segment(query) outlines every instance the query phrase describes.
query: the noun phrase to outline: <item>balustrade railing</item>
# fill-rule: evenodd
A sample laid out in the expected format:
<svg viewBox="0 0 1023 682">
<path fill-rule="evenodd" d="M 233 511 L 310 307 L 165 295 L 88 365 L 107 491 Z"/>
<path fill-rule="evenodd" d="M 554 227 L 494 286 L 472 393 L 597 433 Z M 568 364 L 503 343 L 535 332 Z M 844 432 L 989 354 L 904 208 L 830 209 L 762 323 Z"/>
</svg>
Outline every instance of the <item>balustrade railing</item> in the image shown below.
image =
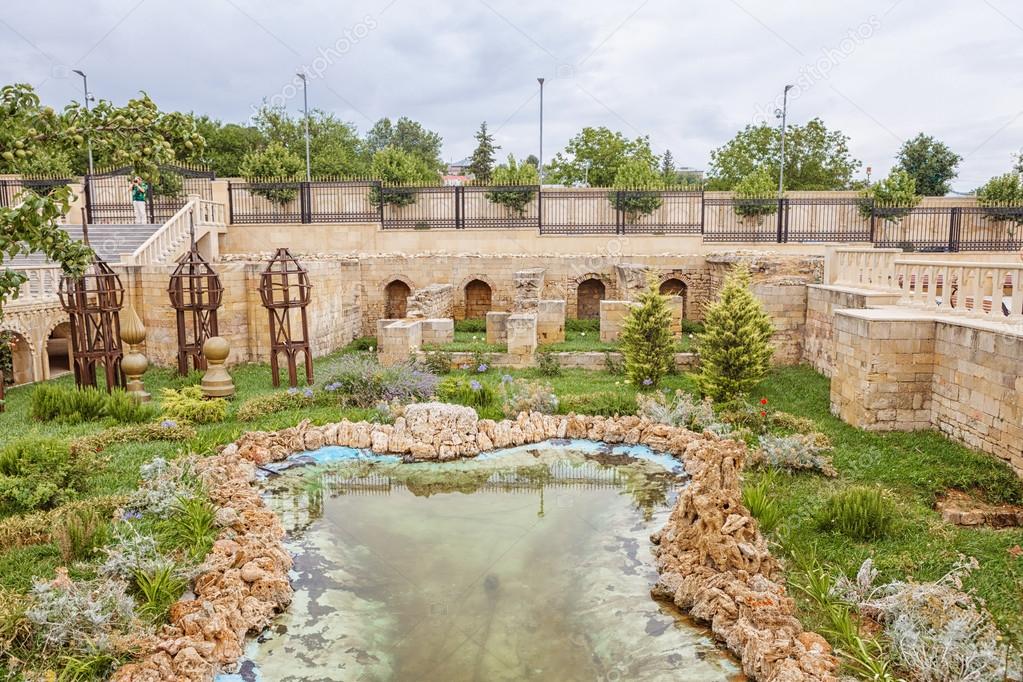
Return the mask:
<svg viewBox="0 0 1023 682">
<path fill-rule="evenodd" d="M 900 304 L 911 306 L 945 314 L 953 314 L 995 320 L 1023 321 L 1023 264 L 960 261 L 952 260 L 920 260 L 896 259 L 894 263 L 895 281 L 901 293 Z"/>
<path fill-rule="evenodd" d="M 58 298 L 58 290 L 62 275 L 61 267 L 53 265 L 38 265 L 36 266 L 16 266 L 11 269 L 27 277 L 27 281 L 22 284 L 16 298 L 9 302 L 9 305 L 27 304 L 45 302 L 55 302 Z"/>
<path fill-rule="evenodd" d="M 126 262 L 130 264 L 143 265 L 160 264 L 165 263 L 184 252 L 190 241 L 190 228 L 194 225 L 196 239 L 200 238 L 209 231 L 226 225 L 226 210 L 222 204 L 193 195 L 177 212 L 130 255 Z"/>
<path fill-rule="evenodd" d="M 834 285 L 856 287 L 888 291 L 894 291 L 898 289 L 895 279 L 895 259 L 903 252 L 899 249 L 885 249 L 830 247 L 826 250 L 824 283 Z"/>
</svg>

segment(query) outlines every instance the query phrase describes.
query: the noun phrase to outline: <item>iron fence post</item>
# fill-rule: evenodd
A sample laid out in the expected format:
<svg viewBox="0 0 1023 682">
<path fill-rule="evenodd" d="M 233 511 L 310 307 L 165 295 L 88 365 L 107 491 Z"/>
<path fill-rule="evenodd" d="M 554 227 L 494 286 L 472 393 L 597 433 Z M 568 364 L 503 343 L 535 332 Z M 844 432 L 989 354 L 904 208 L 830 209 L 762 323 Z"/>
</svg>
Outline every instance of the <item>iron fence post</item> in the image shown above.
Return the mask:
<svg viewBox="0 0 1023 682">
<path fill-rule="evenodd" d="M 311 223 L 311 198 L 310 194 L 311 188 L 309 182 L 303 181 L 299 183 L 300 187 L 299 197 L 300 195 L 300 222 L 304 224 Z"/>
<path fill-rule="evenodd" d="M 959 248 L 959 232 L 961 220 L 961 207 L 952 207 L 950 210 L 948 247 L 948 252 L 958 252 Z"/>
<path fill-rule="evenodd" d="M 85 209 L 86 222 L 93 222 L 92 217 L 93 212 L 91 194 L 91 175 L 87 173 L 84 177 Z"/>
<path fill-rule="evenodd" d="M 233 225 L 234 221 L 233 191 L 233 184 L 230 180 L 228 183 L 228 223 Z"/>
<path fill-rule="evenodd" d="M 706 206 L 705 201 L 705 194 L 703 190 L 701 190 L 699 195 L 700 207 L 700 234 L 703 235 L 705 231 L 705 210 Z"/>
<path fill-rule="evenodd" d="M 870 201 L 870 218 L 869 237 L 869 241 L 873 244 L 876 238 L 876 203 L 872 198 Z"/>
<path fill-rule="evenodd" d="M 777 237 L 777 243 L 783 243 L 783 218 L 784 200 L 780 197 L 777 202 L 777 223 L 776 227 Z"/>
<path fill-rule="evenodd" d="M 537 188 L 537 212 L 538 232 L 543 235 L 543 208 L 542 185 L 541 183 Z"/>
<path fill-rule="evenodd" d="M 463 204 L 464 198 L 464 187 L 457 185 L 454 187 L 455 229 L 464 229 L 464 208 Z"/>
</svg>

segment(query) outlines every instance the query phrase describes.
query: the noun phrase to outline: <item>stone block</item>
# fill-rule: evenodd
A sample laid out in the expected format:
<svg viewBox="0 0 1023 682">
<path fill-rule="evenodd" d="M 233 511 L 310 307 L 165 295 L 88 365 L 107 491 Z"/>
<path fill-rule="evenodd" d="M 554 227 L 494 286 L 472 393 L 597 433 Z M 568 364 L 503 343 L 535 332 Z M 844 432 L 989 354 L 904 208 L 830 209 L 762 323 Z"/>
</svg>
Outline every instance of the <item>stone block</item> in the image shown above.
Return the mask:
<svg viewBox="0 0 1023 682">
<path fill-rule="evenodd" d="M 508 353 L 516 356 L 531 355 L 535 352 L 537 345 L 537 317 L 535 313 L 514 313 L 507 318 L 507 333 Z"/>
<path fill-rule="evenodd" d="M 454 320 L 450 318 L 440 318 L 436 319 L 427 319 L 421 320 L 422 336 L 422 344 L 445 344 L 454 342 Z"/>
<path fill-rule="evenodd" d="M 406 361 L 412 353 L 418 351 L 422 344 L 422 323 L 418 320 L 398 320 L 384 327 L 379 350 L 378 359 L 381 365 L 390 366 Z"/>
<path fill-rule="evenodd" d="M 529 312 L 535 312 L 542 295 L 545 281 L 545 268 L 531 268 L 529 269 L 519 270 L 514 273 L 514 294 L 512 310 L 516 313 Z"/>
<path fill-rule="evenodd" d="M 486 313 L 486 342 L 489 344 L 506 344 L 508 340 L 507 321 L 511 313 L 491 311 Z"/>
<path fill-rule="evenodd" d="M 629 301 L 613 301 L 605 300 L 600 302 L 600 341 L 605 342 L 615 342 L 619 340 L 624 320 L 632 306 L 637 305 Z"/>
<path fill-rule="evenodd" d="M 537 307 L 537 331 L 538 343 L 543 344 L 559 343 L 565 340 L 565 323 L 566 301 L 562 300 L 540 300 Z"/>
</svg>

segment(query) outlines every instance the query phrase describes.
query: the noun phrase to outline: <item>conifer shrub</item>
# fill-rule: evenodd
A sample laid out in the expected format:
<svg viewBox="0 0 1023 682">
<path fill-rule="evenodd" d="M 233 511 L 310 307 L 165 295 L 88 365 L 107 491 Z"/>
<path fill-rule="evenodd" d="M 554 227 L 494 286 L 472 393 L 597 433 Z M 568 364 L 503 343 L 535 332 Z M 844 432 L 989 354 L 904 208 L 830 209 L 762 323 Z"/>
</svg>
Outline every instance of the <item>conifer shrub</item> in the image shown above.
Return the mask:
<svg viewBox="0 0 1023 682">
<path fill-rule="evenodd" d="M 659 293 L 656 282 L 651 279 L 647 288 L 638 297 L 636 306 L 632 307 L 625 319 L 621 335 L 620 348 L 623 355 L 626 375 L 634 386 L 642 390 L 649 390 L 657 387 L 663 378 L 671 371 L 674 359 L 674 340 L 670 329 L 671 313 L 667 305 L 667 297 Z"/>
<path fill-rule="evenodd" d="M 773 351 L 770 340 L 774 330 L 769 317 L 750 289 L 750 273 L 746 266 L 738 265 L 729 274 L 717 299 L 705 310 L 704 331 L 698 338 L 698 348 L 700 359 L 700 371 L 696 376 L 698 385 L 703 394 L 720 403 L 734 401 L 744 396 L 762 380 L 768 370 Z"/>
</svg>

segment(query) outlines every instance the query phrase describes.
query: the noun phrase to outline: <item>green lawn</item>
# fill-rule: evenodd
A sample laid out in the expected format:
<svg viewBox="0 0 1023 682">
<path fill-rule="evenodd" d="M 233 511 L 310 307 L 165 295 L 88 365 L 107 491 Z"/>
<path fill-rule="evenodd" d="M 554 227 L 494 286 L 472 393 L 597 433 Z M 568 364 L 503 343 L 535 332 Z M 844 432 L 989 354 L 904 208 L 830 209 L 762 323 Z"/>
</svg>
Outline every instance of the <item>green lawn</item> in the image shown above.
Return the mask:
<svg viewBox="0 0 1023 682">
<path fill-rule="evenodd" d="M 865 558 L 872 557 L 884 580 L 909 576 L 922 580 L 936 579 L 951 567 L 960 553 L 976 557 L 981 563 L 965 585 L 984 600 L 1006 635 L 1017 642 L 1023 639 L 1023 558 L 1014 557 L 1009 550 L 1023 543 L 1023 530 L 962 529 L 944 523 L 932 508 L 936 495 L 951 488 L 969 490 L 992 501 L 1021 501 L 1023 486 L 1009 469 L 994 459 L 952 443 L 935 432 L 901 433 L 871 433 L 848 426 L 829 413 L 828 380 L 806 367 L 776 369 L 753 396 L 767 398 L 771 407 L 814 419 L 818 430 L 828 435 L 834 444 L 833 461 L 840 475 L 834 480 L 811 474 L 781 474 L 773 492 L 785 515 L 780 531 L 801 543 L 815 543 L 822 561 L 851 575 Z M 138 466 L 157 455 L 173 457 L 189 450 L 204 452 L 214 444 L 229 442 L 246 430 L 270 430 L 288 427 L 306 418 L 320 425 L 346 417 L 358 420 L 368 412 L 321 406 L 272 412 L 246 424 L 232 417 L 243 399 L 272 391 L 266 365 L 246 365 L 231 369 L 239 394 L 225 423 L 198 427 L 196 439 L 189 444 L 160 442 L 115 444 L 103 451 L 103 464 L 89 476 L 86 496 L 132 491 L 138 485 Z M 881 485 L 895 493 L 901 518 L 894 534 L 880 542 L 855 542 L 838 535 L 818 533 L 811 516 L 830 492 L 861 483 Z M 491 380 L 505 373 L 547 382 L 566 404 L 608 411 L 630 403 L 636 392 L 619 377 L 605 372 L 566 370 L 558 377 L 543 377 L 534 369 L 515 371 L 491 370 Z M 32 386 L 14 388 L 8 392 L 7 411 L 0 415 L 0 442 L 31 435 L 52 435 L 68 438 L 102 430 L 102 423 L 88 423 L 71 427 L 32 422 L 27 415 Z M 24 591 L 34 577 L 49 577 L 61 561 L 55 545 L 47 544 L 0 551 L 0 586 Z M 175 384 L 170 371 L 159 369 L 145 374 L 147 388 L 158 398 L 160 388 Z M 667 378 L 665 388 L 694 390 L 687 376 L 674 375 Z M 818 626 L 818 614 L 806 603 L 800 602 L 802 618 L 812 627 Z M 73 380 L 68 376 L 55 380 L 69 385 Z M 316 362 L 321 369 L 329 357 Z"/>
</svg>

